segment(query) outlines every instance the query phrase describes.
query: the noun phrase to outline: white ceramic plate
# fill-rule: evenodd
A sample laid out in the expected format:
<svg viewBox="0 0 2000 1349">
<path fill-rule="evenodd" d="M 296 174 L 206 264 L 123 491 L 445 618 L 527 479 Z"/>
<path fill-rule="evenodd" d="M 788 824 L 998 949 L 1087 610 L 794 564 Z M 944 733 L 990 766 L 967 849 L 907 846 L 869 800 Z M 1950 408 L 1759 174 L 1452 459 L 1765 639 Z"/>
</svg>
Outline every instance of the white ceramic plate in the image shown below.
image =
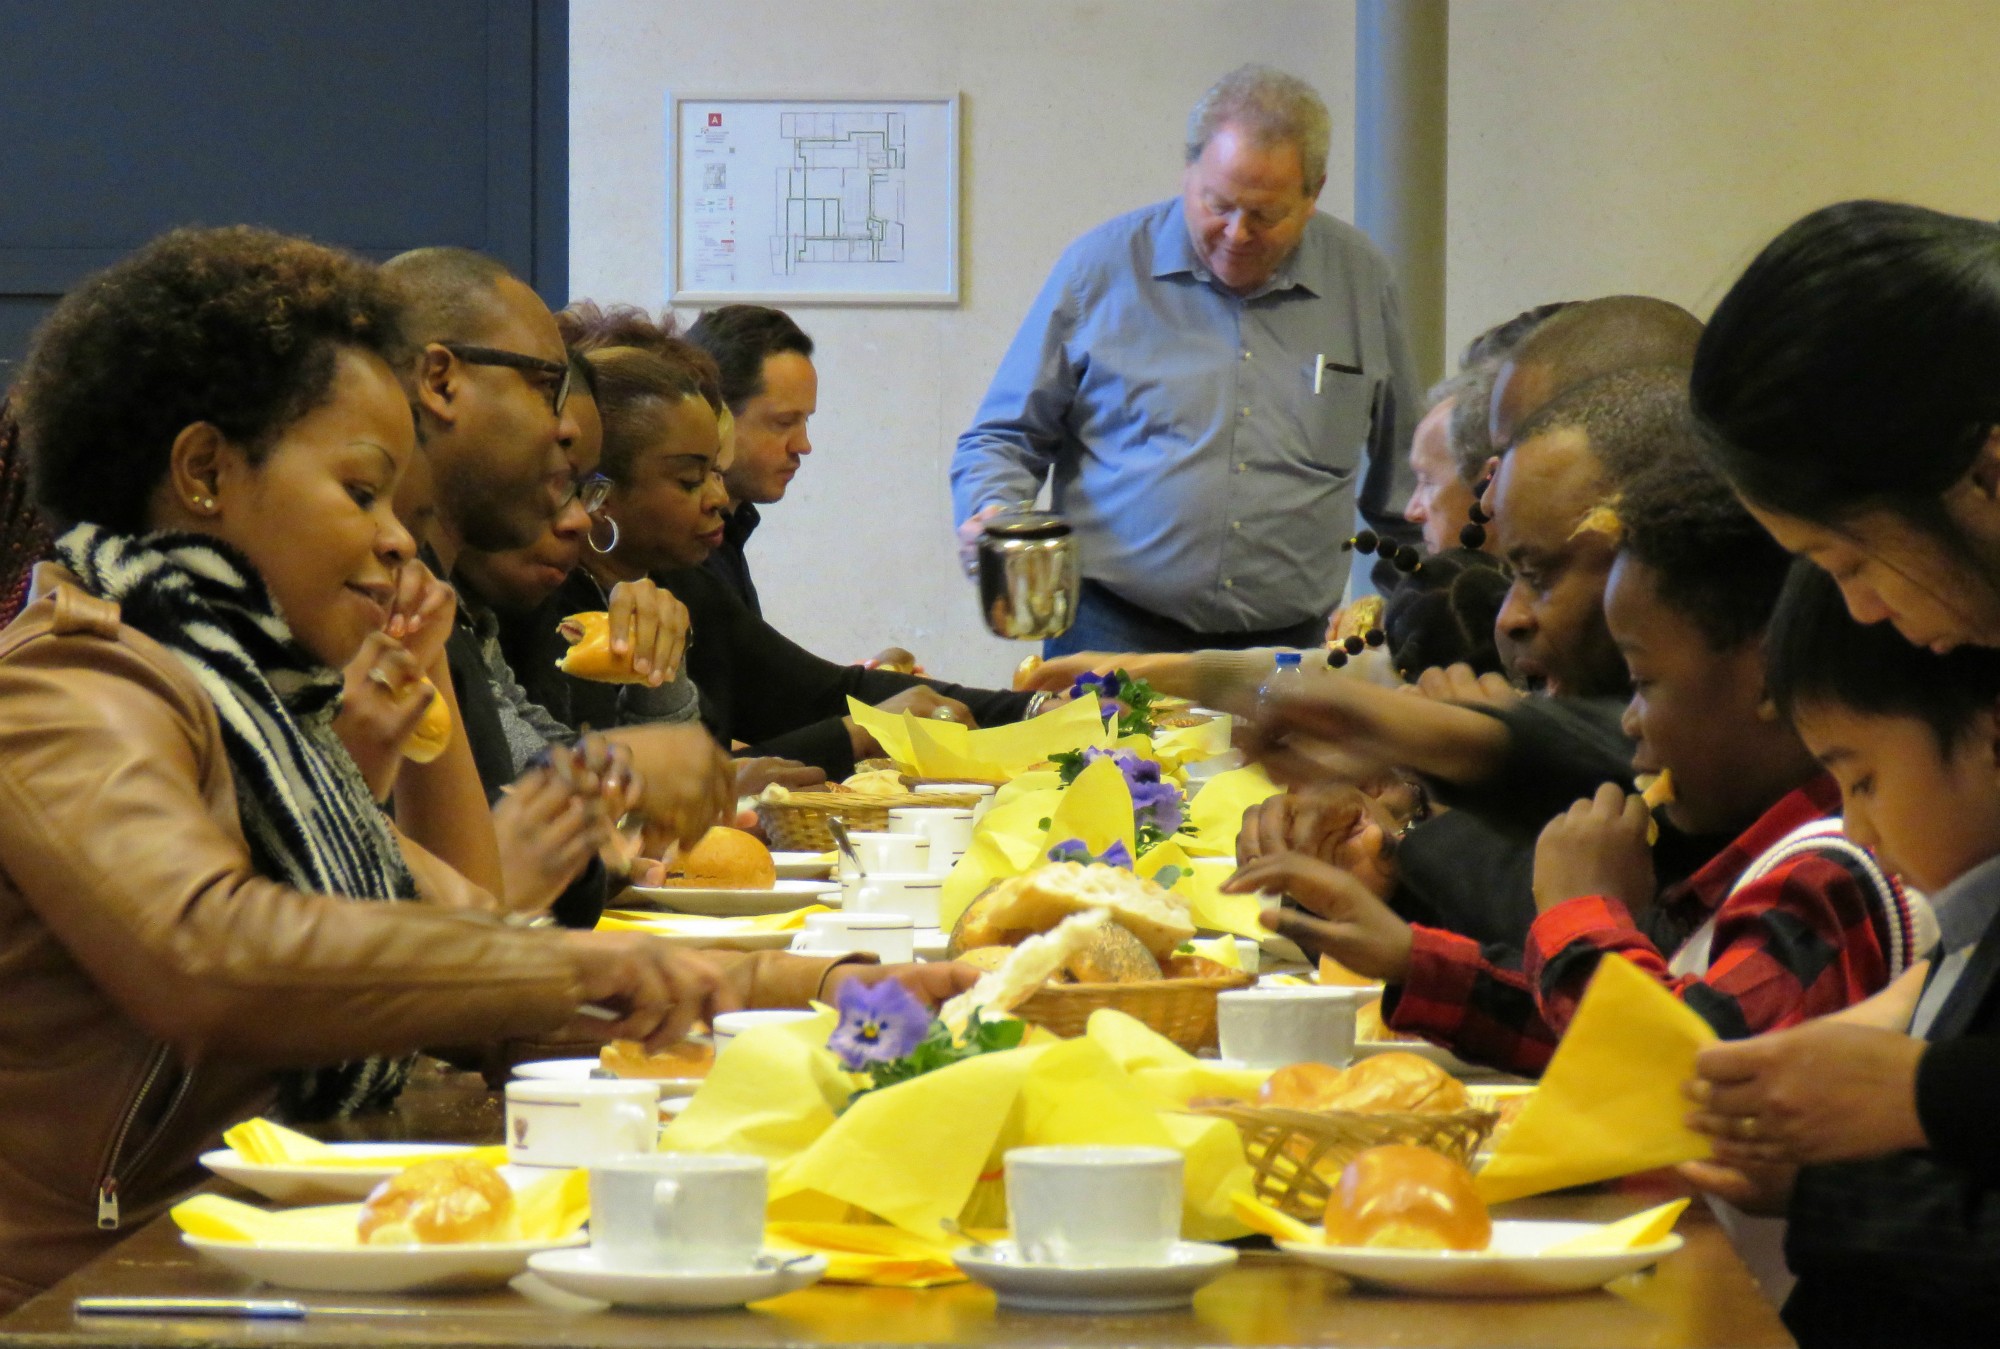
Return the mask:
<svg viewBox="0 0 2000 1349">
<path fill-rule="evenodd" d="M 1392 1052 L 1406 1052 L 1428 1060 L 1456 1076 L 1484 1073 L 1490 1071 L 1460 1059 L 1449 1050 L 1428 1041 L 1419 1040 L 1399 1041 L 1357 1040 L 1353 1047 L 1353 1058 L 1357 1060 L 1375 1055 Z"/>
<path fill-rule="evenodd" d="M 1095 1313 L 1154 1311 L 1186 1306 L 1197 1290 L 1229 1270 L 1237 1261 L 1237 1252 L 1229 1247 L 1206 1243 L 1179 1242 L 1165 1262 L 1143 1266 L 1085 1267 L 1032 1263 L 1022 1259 L 1012 1241 L 1000 1241 L 989 1246 L 967 1248 L 954 1254 L 955 1263 L 972 1279 L 994 1290 L 1003 1305 L 1026 1310 Z"/>
<path fill-rule="evenodd" d="M 203 1153 L 199 1162 L 213 1173 L 276 1202 L 289 1205 L 338 1203 L 364 1199 L 378 1184 L 403 1170 L 408 1163 L 386 1160 L 382 1166 L 352 1165 L 330 1166 L 254 1164 L 227 1148 Z M 338 1143 L 327 1145 L 342 1157 L 356 1159 L 379 1157 L 386 1159 L 470 1151 L 467 1145 L 406 1143 Z"/>
<path fill-rule="evenodd" d="M 767 1251 L 754 1269 L 739 1273 L 689 1273 L 623 1268 L 606 1261 L 601 1252 L 587 1245 L 576 1248 L 544 1251 L 528 1258 L 528 1267 L 534 1274 L 564 1292 L 620 1306 L 669 1310 L 735 1307 L 780 1296 L 817 1282 L 827 1270 L 828 1258 L 822 1255 L 798 1257 Z"/>
<path fill-rule="evenodd" d="M 232 1269 L 279 1288 L 357 1293 L 469 1290 L 502 1286 L 525 1269 L 530 1255 L 559 1247 L 579 1245 L 587 1239 L 581 1232 L 559 1240 L 393 1247 L 335 1247 L 214 1241 L 183 1234 L 186 1246 Z"/>
<path fill-rule="evenodd" d="M 1561 1256 L 1540 1255 L 1549 1247 L 1598 1229 L 1600 1224 L 1546 1221 L 1495 1221 L 1490 1247 L 1483 1252 L 1434 1252 L 1331 1246 L 1281 1240 L 1279 1248 L 1307 1263 L 1322 1266 L 1369 1285 L 1430 1296 L 1507 1297 L 1541 1296 L 1589 1291 L 1623 1275 L 1651 1266 L 1681 1248 L 1684 1240 L 1676 1233 L 1646 1246 L 1617 1251 Z"/>
<path fill-rule="evenodd" d="M 632 886 L 616 902 L 619 907 L 657 908 L 678 913 L 721 918 L 756 916 L 786 912 L 817 903 L 837 908 L 840 904 L 840 887 L 832 882 L 798 879 L 781 879 L 769 890 Z"/>
<path fill-rule="evenodd" d="M 532 1062 L 515 1065 L 512 1075 L 518 1079 L 560 1081 L 590 1081 L 599 1067 L 599 1060 L 591 1058 L 575 1058 Z M 663 1099 L 685 1096 L 699 1089 L 704 1079 L 698 1078 L 654 1079 Z"/>
<path fill-rule="evenodd" d="M 833 853 L 791 852 L 777 851 L 772 854 L 778 878 L 783 879 L 824 880 L 832 874 L 834 864 Z"/>
<path fill-rule="evenodd" d="M 920 960 L 939 961 L 946 959 L 949 942 L 949 934 L 937 928 L 917 928 L 913 934 L 913 948 L 915 957 Z"/>
</svg>

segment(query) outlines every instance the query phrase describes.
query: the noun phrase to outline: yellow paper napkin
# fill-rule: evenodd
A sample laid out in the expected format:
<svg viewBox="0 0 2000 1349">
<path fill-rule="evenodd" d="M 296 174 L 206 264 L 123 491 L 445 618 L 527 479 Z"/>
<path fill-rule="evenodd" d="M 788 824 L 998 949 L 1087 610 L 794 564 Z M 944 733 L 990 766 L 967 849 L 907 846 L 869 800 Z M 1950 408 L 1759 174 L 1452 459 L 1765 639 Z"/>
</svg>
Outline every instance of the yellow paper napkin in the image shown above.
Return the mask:
<svg viewBox="0 0 2000 1349">
<path fill-rule="evenodd" d="M 882 711 L 848 697 L 848 712 L 856 724 L 873 737 L 881 749 L 883 756 L 893 761 L 905 773 L 915 773 L 916 765 L 905 722 L 901 715 Z"/>
<path fill-rule="evenodd" d="M 1718 1037 L 1710 1026 L 1657 982 L 1615 954 L 1603 957 L 1537 1089 L 1476 1179 L 1482 1197 L 1492 1203 L 1711 1156 L 1708 1140 L 1685 1127 L 1681 1084 L 1692 1076 L 1695 1054 Z"/>
<path fill-rule="evenodd" d="M 1010 778 L 1036 764 L 1052 759 L 1056 754 L 1103 746 L 1108 737 L 1098 697 L 1093 693 L 1064 704 L 1040 716 L 1012 724 L 976 729 L 967 736 L 968 753 L 975 759 L 998 768 Z"/>
<path fill-rule="evenodd" d="M 1227 894 L 1219 887 L 1237 870 L 1233 858 L 1196 856 L 1190 859 L 1186 875 L 1174 889 L 1189 901 L 1191 919 L 1200 930 L 1227 933 L 1260 941 L 1271 935 L 1257 921 L 1265 902 L 1257 893 Z M 1192 851 L 1196 845 L 1191 841 L 1188 846 Z"/>
<path fill-rule="evenodd" d="M 1681 1213 L 1689 1206 L 1690 1199 L 1682 1198 L 1641 1212 L 1547 1248 L 1542 1255 L 1583 1255 L 1625 1250 L 1651 1245 L 1663 1240 L 1673 1229 Z"/>
<path fill-rule="evenodd" d="M 172 1208 L 170 1216 L 185 1233 L 207 1240 L 262 1244 L 352 1247 L 360 1245 L 357 1232 L 362 1205 L 349 1204 L 268 1211 L 214 1194 L 199 1194 Z M 516 1240 L 560 1239 L 579 1231 L 588 1219 L 588 1179 L 583 1169 L 554 1172 L 516 1190 Z"/>
<path fill-rule="evenodd" d="M 1042 716 L 1010 725 L 976 729 L 902 713 L 891 715 L 848 698 L 849 715 L 881 745 L 884 753 L 904 772 L 919 777 L 1001 783 L 1034 764 L 1050 759 L 1053 755 L 1109 743 L 1097 696 L 1091 693 Z"/>
<path fill-rule="evenodd" d="M 1248 1191 L 1234 1191 L 1230 1197 L 1233 1214 L 1247 1227 L 1276 1241 L 1315 1243 L 1319 1241 L 1319 1234 L 1306 1224 L 1264 1203 Z"/>
<path fill-rule="evenodd" d="M 304 1134 L 260 1117 L 240 1123 L 223 1133 L 223 1142 L 248 1164 L 268 1166 L 348 1168 L 399 1168 L 446 1155 L 467 1155 L 455 1149 L 450 1153 L 412 1143 L 409 1152 L 361 1156 L 342 1152 Z M 506 1163 L 505 1146 L 474 1149 L 469 1156 L 495 1166 Z"/>
<path fill-rule="evenodd" d="M 1255 765 L 1218 774 L 1200 787 L 1188 805 L 1189 818 L 1198 830 L 1187 846 L 1189 851 L 1200 855 L 1233 858 L 1244 812 L 1281 791 L 1260 768 Z"/>
<path fill-rule="evenodd" d="M 608 910 L 600 916 L 597 929 L 608 931 L 649 931 L 673 933 L 695 930 L 731 930 L 745 932 L 768 932 L 802 930 L 807 918 L 815 914 L 831 912 L 830 906 L 815 904 L 780 913 L 730 918 L 720 918 L 691 915 L 665 914 L 650 911 Z"/>
<path fill-rule="evenodd" d="M 825 1254 L 830 1264 L 824 1277 L 827 1281 L 919 1289 L 965 1281 L 965 1277 L 952 1260 L 952 1252 L 966 1243 L 964 1238 L 947 1235 L 942 1229 L 934 1239 L 880 1223 L 778 1221 L 767 1225 L 767 1244 L 777 1250 Z"/>
</svg>

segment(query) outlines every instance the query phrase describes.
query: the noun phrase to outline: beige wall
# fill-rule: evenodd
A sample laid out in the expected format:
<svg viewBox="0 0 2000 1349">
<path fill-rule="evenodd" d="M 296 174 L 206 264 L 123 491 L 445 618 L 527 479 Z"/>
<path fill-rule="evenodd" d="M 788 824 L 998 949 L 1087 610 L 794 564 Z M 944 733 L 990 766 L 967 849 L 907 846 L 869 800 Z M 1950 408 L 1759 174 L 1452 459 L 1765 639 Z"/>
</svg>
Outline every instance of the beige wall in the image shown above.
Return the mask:
<svg viewBox="0 0 2000 1349">
<path fill-rule="evenodd" d="M 957 309 L 800 307 L 797 315 L 823 346 L 815 455 L 751 548 L 771 617 L 812 650 L 855 660 L 892 641 L 912 646 L 936 672 L 971 682 L 1000 680 L 1026 649 L 986 637 L 954 567 L 945 473 L 951 449 L 1032 295 L 1064 244 L 1095 222 L 1173 191 L 1185 110 L 1210 79 L 1243 60 L 1269 60 L 1315 82 L 1337 121 L 1324 208 L 1351 217 L 1354 26 L 1352 0 L 984 0 L 578 0 L 572 9 L 572 293 L 658 305 L 664 289 L 664 102 L 667 91 L 842 93 L 960 91 L 964 96 L 962 303 Z M 1538 302 L 1623 291 L 1665 295 L 1704 315 L 1755 250 L 1797 214 L 1842 197 L 1879 194 L 2000 218 L 2000 0 L 1455 0 L 1451 17 L 1446 336 L 1453 351 L 1484 326 Z"/>
<path fill-rule="evenodd" d="M 1990 0 L 1458 0 L 1451 6 L 1446 338 L 1453 353 L 1481 328 L 1536 303 L 1622 291 L 1662 295 L 1706 315 L 1757 249 L 1792 219 L 1820 205 L 1855 196 L 1892 197 L 1965 213 L 2000 218 L 2000 5 Z"/>
<path fill-rule="evenodd" d="M 1064 245 L 1104 218 L 1175 192 L 1186 111 L 1219 73 L 1249 59 L 1278 63 L 1324 88 L 1340 126 L 1352 118 L 1353 15 L 1347 0 L 734 0 L 578 0 L 572 7 L 571 294 L 659 306 L 665 287 L 664 105 L 667 92 L 882 94 L 958 91 L 963 94 L 963 303 L 955 309 L 798 307 L 793 312 L 820 345 L 821 410 L 812 423 L 813 456 L 750 547 L 767 613 L 780 630 L 832 660 L 858 660 L 892 641 L 914 649 L 934 673 L 963 682 L 1002 683 L 1028 647 L 985 635 L 969 585 L 956 571 L 946 474 L 950 453 L 1029 302 Z M 1351 137 L 1335 136 L 1325 206 L 1344 216 L 1351 212 Z"/>
</svg>

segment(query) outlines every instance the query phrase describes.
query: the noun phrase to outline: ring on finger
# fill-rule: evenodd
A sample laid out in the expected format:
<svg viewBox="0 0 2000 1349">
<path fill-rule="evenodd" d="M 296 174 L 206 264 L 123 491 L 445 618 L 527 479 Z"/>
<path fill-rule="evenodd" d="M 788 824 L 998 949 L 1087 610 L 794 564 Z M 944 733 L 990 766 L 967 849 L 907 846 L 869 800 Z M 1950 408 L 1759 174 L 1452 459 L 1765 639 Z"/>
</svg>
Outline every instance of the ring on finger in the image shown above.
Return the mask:
<svg viewBox="0 0 2000 1349">
<path fill-rule="evenodd" d="M 1742 1115 L 1735 1120 L 1733 1132 L 1738 1139 L 1746 1142 L 1755 1141 L 1758 1137 L 1759 1131 L 1757 1117 L 1753 1115 Z"/>
</svg>

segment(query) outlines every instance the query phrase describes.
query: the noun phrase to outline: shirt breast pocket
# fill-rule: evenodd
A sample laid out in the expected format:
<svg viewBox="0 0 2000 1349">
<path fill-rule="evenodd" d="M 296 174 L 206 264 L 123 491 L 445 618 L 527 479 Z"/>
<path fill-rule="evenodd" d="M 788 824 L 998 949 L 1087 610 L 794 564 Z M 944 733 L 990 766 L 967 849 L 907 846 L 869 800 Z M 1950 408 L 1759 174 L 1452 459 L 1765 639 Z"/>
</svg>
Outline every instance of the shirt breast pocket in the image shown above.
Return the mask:
<svg viewBox="0 0 2000 1349">
<path fill-rule="evenodd" d="M 1330 359 L 1320 368 L 1315 360 L 1306 361 L 1298 379 L 1297 422 L 1305 465 L 1322 475 L 1343 483 L 1355 476 L 1363 459 L 1372 422 L 1377 381 L 1355 364 L 1337 363 Z"/>
</svg>

